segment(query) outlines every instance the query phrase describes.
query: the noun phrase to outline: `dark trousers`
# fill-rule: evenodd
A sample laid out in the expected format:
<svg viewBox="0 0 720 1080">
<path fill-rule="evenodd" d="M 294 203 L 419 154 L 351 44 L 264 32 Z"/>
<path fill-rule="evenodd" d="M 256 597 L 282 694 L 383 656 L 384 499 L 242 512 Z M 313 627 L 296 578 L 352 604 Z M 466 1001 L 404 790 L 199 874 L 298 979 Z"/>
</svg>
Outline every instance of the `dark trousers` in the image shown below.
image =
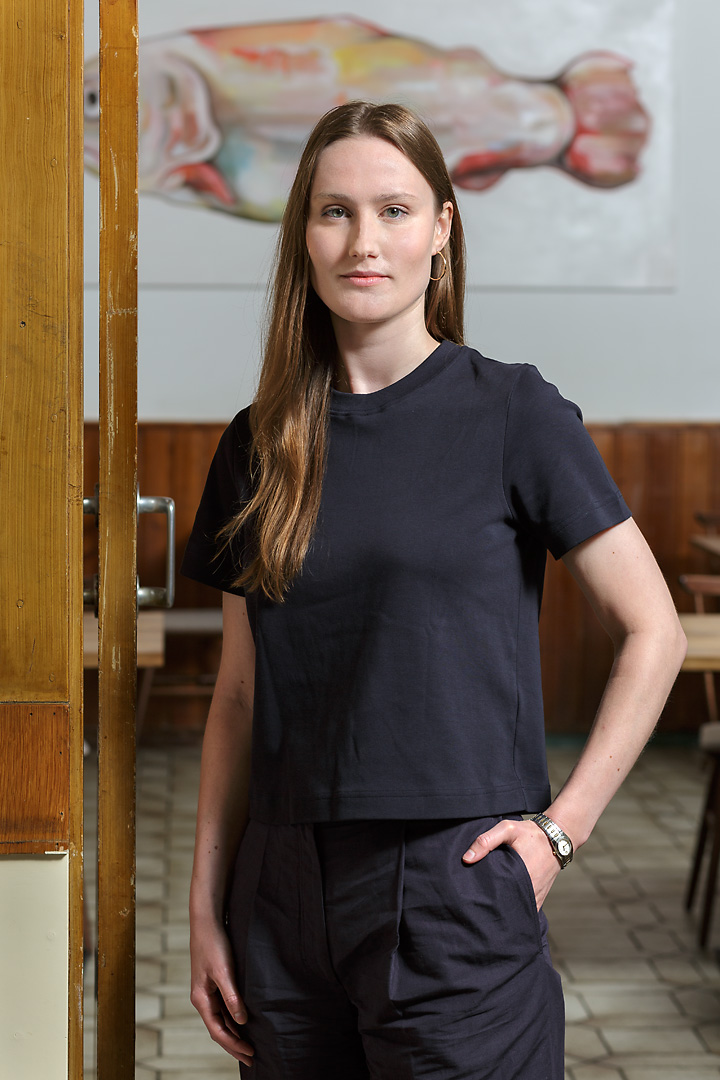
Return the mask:
<svg viewBox="0 0 720 1080">
<path fill-rule="evenodd" d="M 521 857 L 505 845 L 470 867 L 460 859 L 474 837 L 497 822 L 498 817 L 459 821 L 368 821 L 279 826 L 250 821 L 239 852 L 228 907 L 228 928 L 234 951 L 239 987 L 250 1014 L 243 1033 L 257 1048 L 253 1066 L 240 1072 L 251 1080 L 563 1080 L 564 1009 L 560 980 L 548 956 L 545 916 L 537 912 L 530 877 Z"/>
</svg>

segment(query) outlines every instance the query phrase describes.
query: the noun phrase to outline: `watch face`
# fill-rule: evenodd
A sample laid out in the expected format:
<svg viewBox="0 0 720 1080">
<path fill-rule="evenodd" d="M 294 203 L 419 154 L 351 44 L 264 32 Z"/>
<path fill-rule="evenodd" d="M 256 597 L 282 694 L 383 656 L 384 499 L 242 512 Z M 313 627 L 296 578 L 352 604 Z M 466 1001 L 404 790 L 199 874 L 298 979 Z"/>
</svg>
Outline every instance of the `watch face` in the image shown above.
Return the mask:
<svg viewBox="0 0 720 1080">
<path fill-rule="evenodd" d="M 564 839 L 559 840 L 557 845 L 557 849 L 560 855 L 564 857 L 571 853 L 571 845 L 568 840 Z"/>
</svg>

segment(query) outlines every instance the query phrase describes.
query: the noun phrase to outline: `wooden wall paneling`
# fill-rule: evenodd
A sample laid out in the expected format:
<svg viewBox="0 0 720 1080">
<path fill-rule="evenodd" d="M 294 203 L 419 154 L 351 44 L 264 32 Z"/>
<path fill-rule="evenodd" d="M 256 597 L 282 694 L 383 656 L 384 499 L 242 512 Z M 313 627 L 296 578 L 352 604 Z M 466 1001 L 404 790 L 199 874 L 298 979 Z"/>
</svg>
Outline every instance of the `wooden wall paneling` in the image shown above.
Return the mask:
<svg viewBox="0 0 720 1080">
<path fill-rule="evenodd" d="M 710 505 L 704 509 L 720 512 L 720 423 L 712 427 L 710 433 L 710 459 L 712 466 L 711 472 L 710 495 Z"/>
<path fill-rule="evenodd" d="M 547 723 L 552 730 L 563 731 L 572 730 L 576 727 L 583 694 L 581 682 L 582 674 L 577 663 L 569 663 L 582 628 L 582 613 L 574 582 L 562 563 L 557 563 L 549 556 L 547 566 L 543 605 L 540 623 L 540 635 L 544 699 Z"/>
<path fill-rule="evenodd" d="M 182 557 L 192 526 L 210 464 L 225 424 L 188 425 L 175 434 L 172 477 L 175 484 L 182 487 L 183 496 L 176 509 L 178 556 Z M 219 604 L 220 598 L 216 591 L 180 577 L 178 583 L 178 606 L 211 606 Z"/>
<path fill-rule="evenodd" d="M 698 529 L 692 515 L 703 501 L 712 505 L 720 486 L 720 426 L 711 424 L 629 424 L 588 424 L 589 431 L 651 545 L 679 605 L 687 608 L 688 601 L 677 585 L 677 574 L 689 570 L 712 570 L 711 558 L 690 545 L 689 536 Z M 551 731 L 582 731 L 588 729 L 612 661 L 612 645 L 564 566 L 549 557 L 540 631 L 543 651 L 543 679 L 548 726 Z M 192 525 L 209 464 L 225 425 L 221 423 L 161 423 L 141 424 L 141 481 L 148 494 L 168 494 L 176 500 L 178 566 Z M 157 698 L 153 697 L 144 732 L 201 730 L 208 701 Z M 702 681 L 685 673 L 678 681 L 661 724 L 661 730 L 695 729 L 703 716 Z M 169 640 L 166 674 L 208 672 L 216 662 L 216 647 L 201 640 Z M 221 602 L 216 591 L 177 577 L 177 606 L 211 606 Z M 151 544 L 150 572 L 161 573 L 165 536 L 161 526 Z M 88 427 L 88 443 L 93 442 L 92 425 Z"/>
<path fill-rule="evenodd" d="M 170 462 L 169 481 L 178 496 L 176 503 L 177 563 L 179 567 L 202 492 L 210 463 L 225 424 L 183 424 L 167 430 L 168 457 Z M 168 639 L 167 679 L 182 673 L 183 677 L 192 678 L 215 671 L 219 663 L 219 650 L 217 641 L 201 637 L 176 637 Z M 158 730 L 179 724 L 191 730 L 203 729 L 209 700 L 197 694 L 184 700 L 163 696 L 159 691 L 151 700 L 152 721 Z M 177 606 L 218 606 L 222 598 L 216 591 L 190 581 L 178 574 L 177 585 Z"/>
<path fill-rule="evenodd" d="M 703 553 L 693 546 L 690 541 L 691 534 L 702 530 L 694 518 L 694 514 L 712 506 L 711 428 L 706 425 L 683 425 L 679 432 L 678 459 L 678 482 L 676 494 L 676 513 L 679 529 L 677 539 L 679 543 L 678 554 L 681 560 L 681 572 L 701 571 L 706 565 Z M 692 598 L 677 586 L 677 582 L 672 582 L 673 592 L 680 610 L 692 611 Z"/>
<path fill-rule="evenodd" d="M 616 426 L 607 424 L 589 424 L 588 429 L 611 475 L 615 476 L 616 454 Z"/>
<path fill-rule="evenodd" d="M 643 531 L 650 546 L 667 574 L 677 571 L 677 524 L 678 496 L 677 428 L 657 425 L 643 432 L 645 438 L 646 474 L 648 481 L 645 492 L 644 523 Z"/>
<path fill-rule="evenodd" d="M 649 480 L 646 468 L 646 441 L 642 431 L 637 425 L 623 424 L 618 427 L 615 439 L 615 461 L 613 476 L 641 530 L 646 516 L 646 500 Z"/>
<path fill-rule="evenodd" d="M 138 433 L 138 487 L 141 495 L 162 496 L 170 490 L 172 453 L 170 428 L 165 424 L 149 424 L 140 427 Z M 165 516 L 156 514 L 140 515 L 138 523 L 138 571 L 142 585 L 164 585 L 165 579 L 167 525 Z"/>
</svg>

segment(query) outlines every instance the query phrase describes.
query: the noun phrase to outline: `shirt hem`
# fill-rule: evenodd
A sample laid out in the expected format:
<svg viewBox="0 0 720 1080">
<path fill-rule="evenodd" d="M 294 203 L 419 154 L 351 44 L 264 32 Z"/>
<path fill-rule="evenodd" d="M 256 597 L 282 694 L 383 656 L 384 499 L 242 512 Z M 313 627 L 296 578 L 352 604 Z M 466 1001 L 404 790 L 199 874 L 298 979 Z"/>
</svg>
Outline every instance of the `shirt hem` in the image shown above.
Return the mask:
<svg viewBox="0 0 720 1080">
<path fill-rule="evenodd" d="M 631 512 L 622 495 L 618 491 L 602 503 L 585 508 L 557 528 L 547 544 L 548 549 L 556 560 L 587 539 L 630 518 Z"/>
<path fill-rule="evenodd" d="M 325 821 L 399 819 L 409 820 L 467 818 L 496 816 L 512 813 L 534 813 L 544 811 L 551 802 L 551 789 L 547 786 L 529 788 L 520 786 L 478 793 L 442 795 L 415 794 L 399 795 L 395 793 L 355 794 L 339 793 L 323 796 L 298 796 L 290 800 L 251 799 L 250 817 L 263 823 L 283 825 Z"/>
</svg>

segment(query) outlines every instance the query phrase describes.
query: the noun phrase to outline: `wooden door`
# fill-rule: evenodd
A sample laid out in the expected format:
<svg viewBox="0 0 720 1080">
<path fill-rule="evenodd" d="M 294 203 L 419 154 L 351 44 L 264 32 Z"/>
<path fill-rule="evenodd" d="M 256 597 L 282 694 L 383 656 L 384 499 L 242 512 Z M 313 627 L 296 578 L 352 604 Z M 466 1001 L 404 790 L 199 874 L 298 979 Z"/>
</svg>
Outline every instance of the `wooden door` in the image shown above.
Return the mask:
<svg viewBox="0 0 720 1080">
<path fill-rule="evenodd" d="M 0 1073 L 16 1080 L 81 1080 L 83 1073 L 83 984 L 82 835 L 83 787 L 82 374 L 83 6 L 81 0 L 8 0 L 0 5 L 0 206 L 0 356 L 0 506 L 0 884 L 4 915 L 0 928 Z M 137 21 L 136 0 L 100 0 L 101 48 L 101 477 L 99 494 L 100 616 L 98 1043 L 98 1076 L 103 1080 L 134 1077 L 134 916 L 136 605 L 135 549 L 136 503 Z"/>
<path fill-rule="evenodd" d="M 82 224 L 83 157 L 82 142 L 82 4 L 58 0 L 7 0 L 0 5 L 0 355 L 0 749 L 0 889 L 4 913 L 0 925 L 0 1056 L 2 1074 L 18 1080 L 82 1077 L 82 499 Z"/>
</svg>

